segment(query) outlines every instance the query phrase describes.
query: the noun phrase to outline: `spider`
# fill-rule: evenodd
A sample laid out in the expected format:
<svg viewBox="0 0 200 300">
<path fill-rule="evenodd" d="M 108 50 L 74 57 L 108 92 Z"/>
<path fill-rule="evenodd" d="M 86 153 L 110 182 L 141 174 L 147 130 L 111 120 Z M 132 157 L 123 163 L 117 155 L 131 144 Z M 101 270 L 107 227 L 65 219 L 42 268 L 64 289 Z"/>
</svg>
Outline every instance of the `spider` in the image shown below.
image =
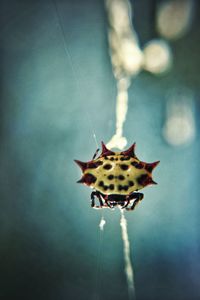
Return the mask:
<svg viewBox="0 0 200 300">
<path fill-rule="evenodd" d="M 103 207 L 112 208 L 118 206 L 127 210 L 134 210 L 136 206 L 143 198 L 143 193 L 137 192 L 146 186 L 152 184 L 157 184 L 152 178 L 152 170 L 158 165 L 159 161 L 148 163 L 143 162 L 138 159 L 135 154 L 135 142 L 127 151 L 118 152 L 114 152 L 106 148 L 105 144 L 102 141 L 102 152 L 98 158 L 96 158 L 99 148 L 95 153 L 91 161 L 85 162 L 75 160 L 81 169 L 83 174 L 81 179 L 76 182 L 82 183 L 92 188 L 93 190 L 91 194 L 91 206 L 94 208 L 105 208 Z M 100 204 L 96 206 L 95 200 L 97 198 Z"/>
</svg>

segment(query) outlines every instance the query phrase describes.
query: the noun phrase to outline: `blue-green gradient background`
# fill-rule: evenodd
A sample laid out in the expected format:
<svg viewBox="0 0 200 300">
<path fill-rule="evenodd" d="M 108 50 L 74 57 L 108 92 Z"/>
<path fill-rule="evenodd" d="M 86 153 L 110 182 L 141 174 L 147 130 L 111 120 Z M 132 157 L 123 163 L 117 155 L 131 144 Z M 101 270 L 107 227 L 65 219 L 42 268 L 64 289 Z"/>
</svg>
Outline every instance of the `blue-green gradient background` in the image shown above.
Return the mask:
<svg viewBox="0 0 200 300">
<path fill-rule="evenodd" d="M 0 200 L 0 298 L 4 300 L 17 299 L 40 300 L 92 299 L 117 300 L 128 298 L 126 279 L 124 273 L 123 251 L 119 224 L 120 212 L 104 210 L 106 224 L 101 248 L 99 242 L 99 224 L 101 212 L 90 208 L 90 189 L 75 183 L 80 177 L 80 171 L 74 163 L 72 159 L 90 160 L 96 149 L 93 133 L 93 129 L 99 141 L 108 142 L 115 129 L 115 108 L 116 86 L 112 73 L 108 49 L 106 32 L 107 28 L 103 0 L 60 0 L 56 2 L 62 24 L 66 43 L 67 55 L 65 49 L 54 2 L 50 1 L 13 0 L 5 1 L 1 2 L 0 41 L 1 69 L 0 164 L 1 191 Z M 131 247 L 131 257 L 134 264 L 137 300 L 193 300 L 200 299 L 200 223 L 199 174 L 200 160 L 199 137 L 200 127 L 199 76 L 200 30 L 199 3 L 197 3 L 191 31 L 183 38 L 170 44 L 174 55 L 174 66 L 171 72 L 164 76 L 158 77 L 142 72 L 133 82 L 130 89 L 129 109 L 124 131 L 129 143 L 137 142 L 137 154 L 140 159 L 149 162 L 161 159 L 161 163 L 154 173 L 154 179 L 160 184 L 145 189 L 145 198 L 133 213 L 126 213 Z M 192 89 L 195 95 L 195 113 L 197 132 L 196 141 L 191 146 L 174 148 L 166 144 L 162 136 L 166 104 L 166 93 L 176 86 Z M 136 0 L 134 24 L 139 35 L 141 45 L 157 36 L 155 29 L 155 8 L 158 1 Z M 97 276 L 98 255 L 100 249 L 100 272 Z M 96 285 L 96 277 L 100 283 Z"/>
</svg>

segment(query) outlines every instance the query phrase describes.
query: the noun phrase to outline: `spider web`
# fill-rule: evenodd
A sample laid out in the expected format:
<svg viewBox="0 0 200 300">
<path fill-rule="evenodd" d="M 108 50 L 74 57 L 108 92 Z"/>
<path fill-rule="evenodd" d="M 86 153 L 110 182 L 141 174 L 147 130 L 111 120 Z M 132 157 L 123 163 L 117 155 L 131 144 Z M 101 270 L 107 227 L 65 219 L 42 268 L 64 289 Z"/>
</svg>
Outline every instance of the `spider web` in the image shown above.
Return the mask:
<svg viewBox="0 0 200 300">
<path fill-rule="evenodd" d="M 142 62 L 142 53 L 139 47 L 136 33 L 132 25 L 131 18 L 132 12 L 129 0 L 105 0 L 105 4 L 106 8 L 110 27 L 108 29 L 108 36 L 113 73 L 117 82 L 116 117 L 116 132 L 107 144 L 108 149 L 116 148 L 122 150 L 127 144 L 127 140 L 125 136 L 123 136 L 123 126 L 126 119 L 128 108 L 128 89 L 131 83 L 131 78 L 137 74 L 141 70 Z M 124 268 L 127 280 L 129 299 L 136 299 L 135 284 L 133 265 L 131 261 L 130 244 L 128 233 L 127 221 L 123 210 L 121 209 L 121 220 L 120 218 L 121 233 L 123 244 L 123 248 L 125 268 Z"/>
</svg>

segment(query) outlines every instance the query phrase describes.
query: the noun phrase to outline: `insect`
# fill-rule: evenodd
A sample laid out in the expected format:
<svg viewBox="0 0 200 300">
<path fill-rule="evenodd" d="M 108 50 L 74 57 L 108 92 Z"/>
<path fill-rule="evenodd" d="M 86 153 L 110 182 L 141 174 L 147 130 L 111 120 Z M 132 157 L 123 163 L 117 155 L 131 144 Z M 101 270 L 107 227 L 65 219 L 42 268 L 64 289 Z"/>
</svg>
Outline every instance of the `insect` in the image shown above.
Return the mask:
<svg viewBox="0 0 200 300">
<path fill-rule="evenodd" d="M 99 148 L 95 153 L 92 160 L 87 162 L 76 160 L 75 161 L 81 169 L 83 174 L 81 179 L 76 182 L 82 183 L 92 188 L 93 190 L 91 194 L 91 206 L 94 208 L 105 208 L 103 207 L 112 208 L 118 206 L 127 210 L 134 210 L 136 206 L 143 198 L 143 194 L 137 191 L 148 185 L 157 184 L 152 178 L 152 170 L 158 165 L 159 161 L 148 163 L 143 162 L 138 159 L 135 154 L 135 142 L 127 151 L 118 152 L 114 152 L 106 148 L 105 144 L 102 141 L 102 152 L 98 158 L 96 158 Z M 99 205 L 96 205 L 95 198 L 99 200 Z"/>
</svg>

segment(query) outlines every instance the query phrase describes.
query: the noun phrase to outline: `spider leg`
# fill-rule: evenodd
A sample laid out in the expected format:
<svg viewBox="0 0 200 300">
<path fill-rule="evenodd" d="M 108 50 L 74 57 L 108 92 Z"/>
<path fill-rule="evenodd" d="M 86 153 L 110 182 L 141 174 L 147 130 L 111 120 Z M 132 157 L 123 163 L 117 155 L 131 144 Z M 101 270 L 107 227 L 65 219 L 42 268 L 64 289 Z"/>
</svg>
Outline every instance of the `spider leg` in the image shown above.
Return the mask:
<svg viewBox="0 0 200 300">
<path fill-rule="evenodd" d="M 111 206 L 109 199 L 108 201 L 108 196 L 106 195 L 104 199 L 105 200 L 105 204 L 110 208 L 113 208 L 113 206 Z"/>
<path fill-rule="evenodd" d="M 99 147 L 95 152 L 92 159 L 93 161 L 95 159 L 99 151 Z"/>
<path fill-rule="evenodd" d="M 101 208 L 104 204 L 102 200 L 101 194 L 99 193 L 97 193 L 97 195 Z"/>
<path fill-rule="evenodd" d="M 129 198 L 129 200 L 135 199 L 135 200 L 132 205 L 131 207 L 127 207 L 126 210 L 130 211 L 135 209 L 136 205 L 143 199 L 144 195 L 141 193 L 134 193 L 128 196 Z"/>
<path fill-rule="evenodd" d="M 91 194 L 91 207 L 94 207 L 95 205 L 95 200 L 96 192 L 93 191 Z"/>
<path fill-rule="evenodd" d="M 102 208 L 103 205 L 104 207 L 103 201 L 102 201 L 100 193 L 96 191 L 93 191 L 91 194 L 91 207 L 96 208 Z M 99 206 L 95 204 L 95 197 L 97 197 L 99 201 L 100 206 L 99 204 Z"/>
<path fill-rule="evenodd" d="M 109 200 L 105 200 L 105 202 L 109 208 L 113 208 L 113 205 L 112 207 Z"/>
<path fill-rule="evenodd" d="M 129 197 L 127 197 L 125 203 L 126 201 L 125 205 L 122 206 L 121 204 L 121 207 L 122 209 L 126 208 L 130 203 L 130 201 Z"/>
</svg>

